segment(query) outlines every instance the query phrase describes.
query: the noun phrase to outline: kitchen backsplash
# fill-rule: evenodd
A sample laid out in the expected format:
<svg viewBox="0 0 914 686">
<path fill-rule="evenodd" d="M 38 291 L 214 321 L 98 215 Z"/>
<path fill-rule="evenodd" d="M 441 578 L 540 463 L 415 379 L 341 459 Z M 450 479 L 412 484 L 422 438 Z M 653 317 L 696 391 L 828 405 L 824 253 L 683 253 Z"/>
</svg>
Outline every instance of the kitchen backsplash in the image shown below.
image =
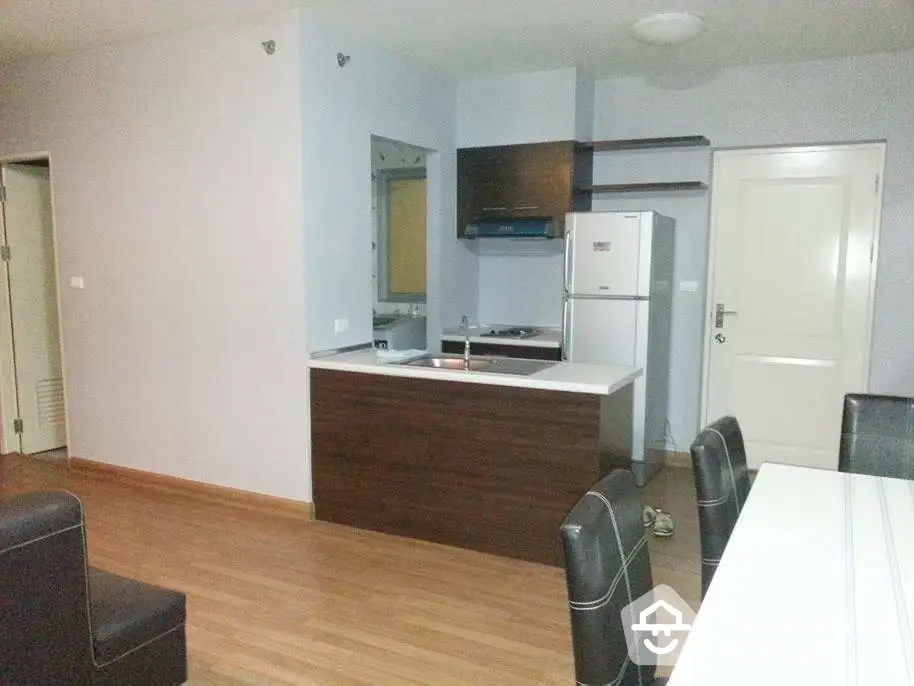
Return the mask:
<svg viewBox="0 0 914 686">
<path fill-rule="evenodd" d="M 479 324 L 510 324 L 561 327 L 562 309 L 563 254 L 564 240 L 521 241 L 492 239 L 478 241 L 479 265 Z"/>
</svg>

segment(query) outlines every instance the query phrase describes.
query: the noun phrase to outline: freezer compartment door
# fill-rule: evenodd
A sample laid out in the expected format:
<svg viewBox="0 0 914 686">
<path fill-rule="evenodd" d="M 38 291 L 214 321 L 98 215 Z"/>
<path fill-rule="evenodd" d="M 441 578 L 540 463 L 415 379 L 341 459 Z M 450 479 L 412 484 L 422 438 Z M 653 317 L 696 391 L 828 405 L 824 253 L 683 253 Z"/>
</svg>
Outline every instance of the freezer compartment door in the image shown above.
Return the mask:
<svg viewBox="0 0 914 686">
<path fill-rule="evenodd" d="M 566 326 L 565 343 L 567 351 L 566 359 L 571 362 L 644 367 L 646 362 L 647 336 L 649 301 L 627 300 L 605 300 L 570 298 L 566 305 Z"/>
<path fill-rule="evenodd" d="M 566 243 L 566 291 L 570 294 L 609 297 L 649 295 L 650 250 L 646 251 L 647 266 L 641 264 L 645 255 L 642 251 L 642 225 L 643 213 L 600 212 L 594 213 L 576 213 L 569 215 Z"/>
</svg>

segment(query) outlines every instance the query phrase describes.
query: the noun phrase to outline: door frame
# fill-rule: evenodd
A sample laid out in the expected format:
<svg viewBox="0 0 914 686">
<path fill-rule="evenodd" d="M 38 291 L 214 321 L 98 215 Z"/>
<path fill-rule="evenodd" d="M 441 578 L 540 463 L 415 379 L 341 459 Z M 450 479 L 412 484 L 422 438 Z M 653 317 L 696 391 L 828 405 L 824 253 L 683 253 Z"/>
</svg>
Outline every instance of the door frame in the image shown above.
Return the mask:
<svg viewBox="0 0 914 686">
<path fill-rule="evenodd" d="M 0 454 L 18 451 L 21 445 L 13 427 L 14 416 L 9 411 L 9 407 L 15 407 L 17 402 L 15 378 L 10 375 L 14 367 L 13 354 L 13 334 L 11 326 L 10 297 L 8 280 L 4 271 L 0 280 Z M 70 440 L 70 418 L 68 396 L 68 380 L 67 376 L 63 325 L 62 292 L 59 247 L 59 235 L 56 211 L 55 188 L 52 156 L 47 152 L 35 152 L 24 154 L 0 157 L 0 165 L 23 163 L 44 159 L 48 159 L 51 211 L 53 254 L 53 263 L 56 285 L 57 314 L 60 349 L 61 372 L 63 383 L 65 435 L 68 447 Z M 0 232 L 0 242 L 5 238 Z"/>
<path fill-rule="evenodd" d="M 717 238 L 720 231 L 718 222 L 713 189 L 714 179 L 717 174 L 720 160 L 732 156 L 750 154 L 768 154 L 779 151 L 802 152 L 818 152 L 860 150 L 877 150 L 881 157 L 880 179 L 877 197 L 870 277 L 869 281 L 864 365 L 865 373 L 863 392 L 869 392 L 876 285 L 877 280 L 885 179 L 886 140 L 873 140 L 859 142 L 792 145 L 780 145 L 718 148 L 712 151 L 711 195 L 709 205 L 709 235 L 707 247 L 707 270 L 702 351 L 701 390 L 698 432 L 712 420 L 707 415 L 710 378 L 711 334 L 713 330 L 712 318 L 714 305 L 715 265 L 714 258 Z"/>
</svg>

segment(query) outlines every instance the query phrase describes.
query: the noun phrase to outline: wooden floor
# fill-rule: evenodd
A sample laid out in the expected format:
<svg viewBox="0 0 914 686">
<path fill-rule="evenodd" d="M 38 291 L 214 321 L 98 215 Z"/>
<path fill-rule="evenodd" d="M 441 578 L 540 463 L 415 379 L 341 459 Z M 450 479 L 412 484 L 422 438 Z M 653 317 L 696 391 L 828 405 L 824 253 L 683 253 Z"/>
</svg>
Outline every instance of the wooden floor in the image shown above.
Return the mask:
<svg viewBox="0 0 914 686">
<path fill-rule="evenodd" d="M 87 519 L 90 563 L 113 571 L 187 592 L 190 685 L 282 684 L 331 686 L 366 685 L 572 684 L 574 679 L 563 573 L 560 569 L 316 522 L 305 525 L 263 515 L 252 516 L 230 507 L 120 483 L 109 477 L 71 472 L 59 461 L 0 456 L 0 494 L 47 488 L 65 488 L 82 497 Z M 691 473 L 668 468 L 649 484 L 645 501 L 674 513 L 678 530 L 671 540 L 650 539 L 655 583 L 668 583 L 697 609 L 699 547 Z"/>
</svg>

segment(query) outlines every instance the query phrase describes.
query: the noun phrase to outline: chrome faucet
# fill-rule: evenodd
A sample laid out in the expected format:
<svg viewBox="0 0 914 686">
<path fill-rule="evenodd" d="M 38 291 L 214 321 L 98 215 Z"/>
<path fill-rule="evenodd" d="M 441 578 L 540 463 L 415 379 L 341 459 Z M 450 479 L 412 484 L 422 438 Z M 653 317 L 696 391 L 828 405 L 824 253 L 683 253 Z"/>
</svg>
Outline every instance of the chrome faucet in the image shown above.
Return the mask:
<svg viewBox="0 0 914 686">
<path fill-rule="evenodd" d="M 469 371 L 470 365 L 471 354 L 470 351 L 470 329 L 467 315 L 464 315 L 461 320 L 459 332 L 464 335 L 464 359 L 465 369 Z"/>
</svg>

